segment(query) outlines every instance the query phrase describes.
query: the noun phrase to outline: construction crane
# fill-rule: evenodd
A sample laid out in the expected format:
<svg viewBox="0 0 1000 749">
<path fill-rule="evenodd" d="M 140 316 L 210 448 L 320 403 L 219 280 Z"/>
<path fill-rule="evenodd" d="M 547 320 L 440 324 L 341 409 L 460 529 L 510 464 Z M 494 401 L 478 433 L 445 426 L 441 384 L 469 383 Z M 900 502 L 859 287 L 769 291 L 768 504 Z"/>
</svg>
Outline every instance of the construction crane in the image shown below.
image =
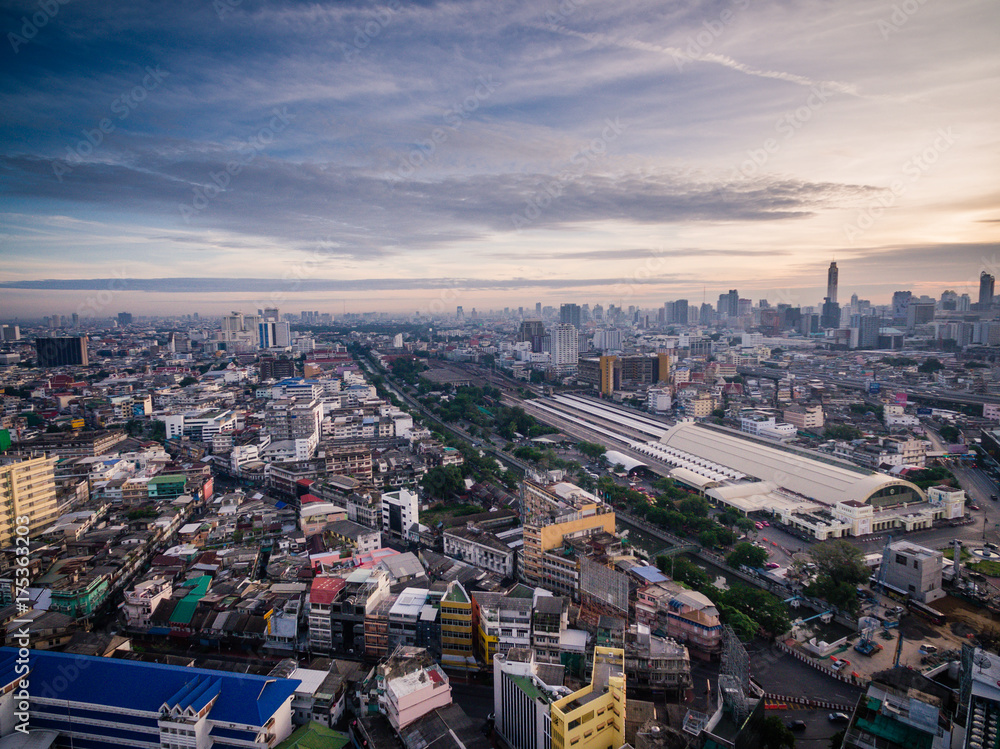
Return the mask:
<svg viewBox="0 0 1000 749">
<path fill-rule="evenodd" d="M 869 656 L 878 650 L 882 650 L 882 646 L 874 641 L 874 634 L 880 625 L 876 622 L 867 627 L 863 632 L 862 637 L 855 645 L 854 649 L 861 654 Z"/>
</svg>

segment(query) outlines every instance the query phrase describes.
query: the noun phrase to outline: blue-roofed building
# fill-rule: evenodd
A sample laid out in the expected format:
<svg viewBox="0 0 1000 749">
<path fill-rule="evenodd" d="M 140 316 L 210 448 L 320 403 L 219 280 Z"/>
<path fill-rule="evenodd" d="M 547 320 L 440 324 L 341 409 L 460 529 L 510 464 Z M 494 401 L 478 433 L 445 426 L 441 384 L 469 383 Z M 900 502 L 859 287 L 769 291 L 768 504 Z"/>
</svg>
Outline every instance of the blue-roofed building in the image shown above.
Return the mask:
<svg viewBox="0 0 1000 749">
<path fill-rule="evenodd" d="M 57 745 L 85 749 L 182 749 L 213 749 L 227 747 L 274 747 L 288 737 L 293 730 L 291 701 L 301 680 L 276 678 L 125 660 L 30 650 L 28 675 L 17 674 L 17 648 L 0 647 L 0 716 L 13 714 L 18 689 L 6 689 L 25 677 L 28 681 L 30 730 L 58 731 Z M 13 732 L 15 723 L 4 720 L 0 727 L 4 736 Z"/>
</svg>

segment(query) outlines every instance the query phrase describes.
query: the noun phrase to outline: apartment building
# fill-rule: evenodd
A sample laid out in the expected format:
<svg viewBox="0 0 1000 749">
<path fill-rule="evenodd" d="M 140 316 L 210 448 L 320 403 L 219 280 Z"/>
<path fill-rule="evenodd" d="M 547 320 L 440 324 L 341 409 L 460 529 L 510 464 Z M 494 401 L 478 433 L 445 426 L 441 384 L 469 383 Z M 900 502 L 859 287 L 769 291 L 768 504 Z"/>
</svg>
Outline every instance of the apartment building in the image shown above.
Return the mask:
<svg viewBox="0 0 1000 749">
<path fill-rule="evenodd" d="M 503 577 L 513 578 L 515 567 L 515 553 L 513 549 L 490 532 L 471 526 L 448 529 L 443 534 L 444 554 L 481 568 L 495 572 Z"/>
<path fill-rule="evenodd" d="M 476 591 L 472 593 L 474 618 L 477 638 L 477 655 L 487 667 L 492 668 L 494 656 L 498 653 L 505 654 L 512 648 L 526 648 L 531 647 L 533 602 L 531 597 L 512 597 L 507 594 Z"/>
<path fill-rule="evenodd" d="M 531 649 L 512 649 L 506 655 L 498 654 L 493 661 L 495 730 L 505 744 L 514 749 L 551 749 L 550 705 L 570 694 L 564 684 L 564 666 L 538 663 Z"/>
<path fill-rule="evenodd" d="M 55 476 L 56 457 L 47 457 L 40 453 L 13 453 L 0 456 L 0 511 L 0 547 L 11 547 L 20 529 L 26 526 L 29 538 L 36 536 L 54 523 L 59 515 L 56 493 Z"/>
<path fill-rule="evenodd" d="M 550 707 L 551 733 L 551 749 L 605 749 L 610 746 L 619 747 L 625 744 L 625 723 L 627 702 L 624 649 L 597 646 L 594 650 L 591 684 L 552 703 Z"/>
<path fill-rule="evenodd" d="M 721 652 L 722 640 L 722 626 L 718 610 L 710 600 L 702 594 L 685 588 L 672 581 L 665 581 L 638 588 L 635 605 L 636 621 L 654 631 L 660 630 L 667 636 L 689 647 L 692 655 L 707 660 Z"/>
</svg>

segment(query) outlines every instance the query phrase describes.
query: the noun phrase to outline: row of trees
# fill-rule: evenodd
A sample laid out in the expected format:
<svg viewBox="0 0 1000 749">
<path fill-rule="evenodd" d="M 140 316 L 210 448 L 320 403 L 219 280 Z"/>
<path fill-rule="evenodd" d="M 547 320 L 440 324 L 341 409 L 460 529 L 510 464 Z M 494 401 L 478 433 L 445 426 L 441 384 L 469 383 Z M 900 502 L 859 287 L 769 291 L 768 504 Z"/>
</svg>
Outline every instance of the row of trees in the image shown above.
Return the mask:
<svg viewBox="0 0 1000 749">
<path fill-rule="evenodd" d="M 761 633 L 776 635 L 786 632 L 791 624 L 786 605 L 776 596 L 764 590 L 741 584 L 734 584 L 727 590 L 722 590 L 714 586 L 708 574 L 690 560 L 682 556 L 672 557 L 661 556 L 657 558 L 657 567 L 672 578 L 709 598 L 719 611 L 722 621 L 732 627 L 741 640 L 749 640 Z"/>
</svg>

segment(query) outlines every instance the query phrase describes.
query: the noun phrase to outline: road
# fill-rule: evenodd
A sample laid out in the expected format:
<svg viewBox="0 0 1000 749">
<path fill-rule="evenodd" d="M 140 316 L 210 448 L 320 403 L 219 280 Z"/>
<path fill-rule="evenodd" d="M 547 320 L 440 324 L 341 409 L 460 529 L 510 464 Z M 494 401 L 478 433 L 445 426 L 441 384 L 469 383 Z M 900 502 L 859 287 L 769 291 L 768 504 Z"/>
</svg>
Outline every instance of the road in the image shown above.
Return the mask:
<svg viewBox="0 0 1000 749">
<path fill-rule="evenodd" d="M 831 711 L 819 709 L 791 709 L 786 711 L 778 710 L 767 710 L 767 717 L 774 716 L 781 718 L 787 725 L 793 720 L 802 720 L 806 725 L 805 731 L 794 731 L 796 749 L 826 749 L 830 746 L 831 738 L 837 733 L 845 728 L 848 724 L 843 722 L 837 723 L 831 722 L 828 717 Z"/>
<path fill-rule="evenodd" d="M 864 690 L 835 679 L 802 662 L 774 646 L 754 643 L 755 650 L 750 657 L 750 672 L 753 679 L 767 692 L 837 703 L 847 706 L 854 706 Z"/>
</svg>

